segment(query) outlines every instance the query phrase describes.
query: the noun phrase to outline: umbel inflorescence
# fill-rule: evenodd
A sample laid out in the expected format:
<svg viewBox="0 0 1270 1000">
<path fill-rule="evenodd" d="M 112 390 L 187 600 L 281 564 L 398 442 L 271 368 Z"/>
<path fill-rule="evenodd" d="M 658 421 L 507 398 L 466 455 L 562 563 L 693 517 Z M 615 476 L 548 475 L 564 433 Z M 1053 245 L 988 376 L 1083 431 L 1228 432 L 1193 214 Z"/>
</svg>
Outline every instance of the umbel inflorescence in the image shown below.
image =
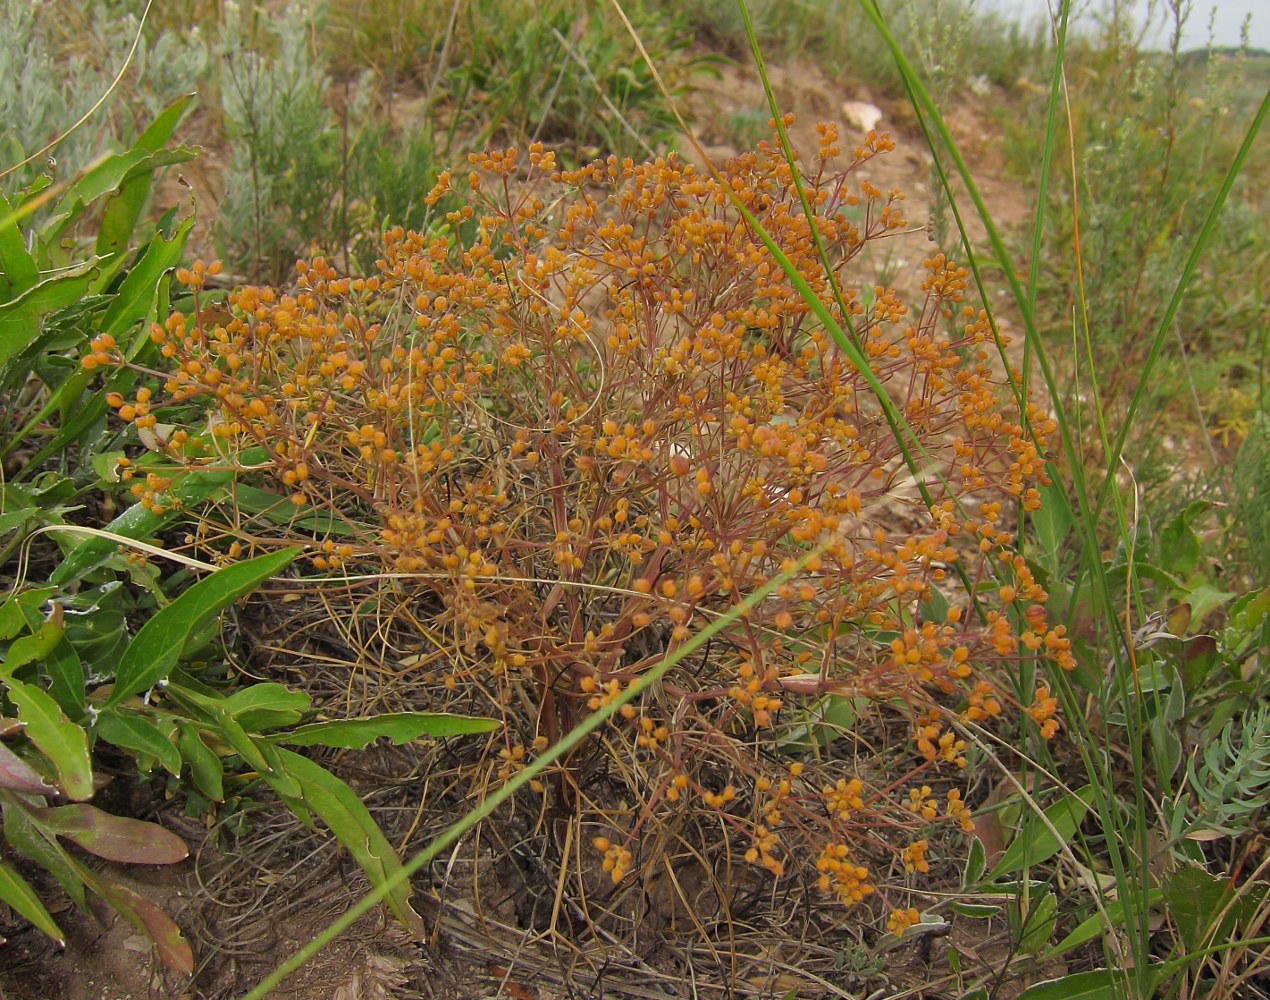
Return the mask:
<svg viewBox="0 0 1270 1000">
<path fill-rule="evenodd" d="M 235 465 L 255 504 L 234 511 L 232 554 L 267 540 L 304 538 L 317 571 L 385 573 L 384 591 L 431 608 L 428 628 L 448 664 L 427 674 L 441 701 L 499 711 L 507 722 L 491 778 L 506 780 L 579 718 L 605 704 L 701 625 L 812 551 L 806 568 L 620 716 L 586 753 L 614 755 L 624 794 L 603 802 L 586 787 L 581 753 L 536 788 L 579 817 L 612 881 L 629 885 L 640 872 L 640 838 L 686 809 L 717 814 L 738 857 L 781 878 L 804 858 L 821 887 L 848 905 L 878 894 L 896 931 L 918 918 L 904 887 L 928 870 L 929 833 L 942 823 L 970 830 L 970 812 L 954 779 L 967 757 L 953 717 L 983 722 L 1015 705 L 1053 736 L 1056 704 L 1046 687 L 1018 691 L 1011 668 L 1033 656 L 1069 666 L 1068 640 L 1046 620 L 1043 593 L 1014 547 L 1007 521 L 1019 506 L 1036 507 L 1049 420 L 1032 405 L 1022 414 L 997 365 L 988 316 L 964 304 L 968 272 L 938 254 L 924 262 L 923 301 L 907 306 L 892 289 L 853 281 L 853 264 L 869 243 L 903 230 L 902 194 L 878 190 L 858 173 L 893 144 L 871 131 L 842 166 L 835 127 L 821 125 L 819 149 L 798 164 L 815 217 L 803 212 L 789 163 L 768 143 L 707 174 L 672 156 L 643 163 L 609 158 L 566 172 L 540 146 L 473 156 L 467 176 L 444 173 L 429 201 L 446 208 L 447 234 L 390 231 L 374 276 L 344 278 L 323 258 L 302 262 L 290 292 L 244 286 L 214 306 L 202 286 L 217 265 L 180 271 L 196 302 L 192 315 L 173 313 L 134 360 L 143 389 L 110 402 L 150 446 L 124 467 L 139 502 L 158 509 L 174 504 L 173 482 L 201 467 Z M 757 218 L 824 306 L 851 335 L 920 442 L 912 467 L 874 392 L 733 202 Z M 823 720 L 833 699 L 852 699 L 905 722 L 911 737 L 899 763 L 868 764 L 861 746 Z M 110 338 L 99 338 L 84 365 L 125 363 Z M 841 297 L 820 262 L 813 227 L 827 252 Z"/>
</svg>

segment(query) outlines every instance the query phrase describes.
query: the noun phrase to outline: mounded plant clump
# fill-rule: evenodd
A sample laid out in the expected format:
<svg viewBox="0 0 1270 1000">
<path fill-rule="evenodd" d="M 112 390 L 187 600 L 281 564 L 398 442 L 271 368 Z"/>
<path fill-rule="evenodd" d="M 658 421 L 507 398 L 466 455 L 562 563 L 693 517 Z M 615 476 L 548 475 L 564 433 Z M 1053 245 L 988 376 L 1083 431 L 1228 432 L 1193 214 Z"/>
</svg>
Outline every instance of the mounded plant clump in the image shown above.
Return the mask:
<svg viewBox="0 0 1270 1000">
<path fill-rule="evenodd" d="M 813 217 L 804 212 L 790 162 L 766 142 L 709 175 L 672 156 L 644 163 L 609 158 L 566 172 L 540 146 L 474 155 L 467 176 L 444 173 L 429 200 L 447 211 L 448 234 L 389 231 L 376 275 L 344 278 L 321 258 L 301 263 L 293 290 L 241 287 L 219 302 L 203 286 L 216 264 L 178 273 L 196 293 L 194 314 L 173 313 L 129 359 L 100 337 L 85 365 L 131 364 L 141 375 L 134 398 L 111 397 L 118 417 L 135 425 L 148 449 L 122 463 L 138 502 L 159 511 L 179 503 L 183 477 L 208 467 L 237 469 L 238 507 L 205 513 L 199 542 L 223 558 L 302 539 L 316 571 L 376 592 L 377 606 L 399 621 L 416 620 L 435 653 L 417 667 L 438 705 L 500 715 L 506 725 L 478 764 L 488 782 L 506 781 L 582 717 L 602 707 L 698 629 L 784 570 L 791 578 L 534 784 L 542 815 L 570 825 L 622 893 L 654 874 L 670 842 L 711 869 L 720 895 L 745 871 L 771 879 L 804 878 L 848 906 L 875 897 L 896 933 L 920 918 L 913 893 L 938 825 L 972 829 L 960 775 L 968 750 L 957 720 L 983 722 L 1012 709 L 1028 714 L 1046 739 L 1057 731 L 1056 703 L 1029 661 L 1072 662 L 1063 629 L 1046 621 L 1045 594 L 1014 547 L 1010 518 L 1038 504 L 1049 418 L 1019 401 L 1000 369 L 988 316 L 964 303 L 968 272 L 938 254 L 925 262 L 920 303 L 851 278 L 867 245 L 903 230 L 902 193 L 877 189 L 857 173 L 893 143 L 872 132 L 843 160 L 835 127 L 822 125 L 820 147 L 797 165 Z M 737 205 L 759 222 L 839 329 L 828 327 Z M 855 344 L 910 431 L 899 429 L 847 351 Z M 908 735 L 884 753 L 866 737 L 901 726 Z"/>
</svg>

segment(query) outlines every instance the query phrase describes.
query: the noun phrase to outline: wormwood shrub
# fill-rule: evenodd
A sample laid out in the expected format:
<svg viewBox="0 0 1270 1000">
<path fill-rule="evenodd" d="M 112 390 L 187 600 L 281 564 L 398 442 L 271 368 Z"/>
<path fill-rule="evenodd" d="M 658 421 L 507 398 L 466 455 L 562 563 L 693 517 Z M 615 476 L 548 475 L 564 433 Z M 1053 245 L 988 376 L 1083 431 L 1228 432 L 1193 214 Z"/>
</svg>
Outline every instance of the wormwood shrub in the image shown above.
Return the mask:
<svg viewBox="0 0 1270 1000">
<path fill-rule="evenodd" d="M 880 191 L 857 173 L 893 143 L 871 132 L 841 165 L 836 127 L 822 125 L 820 146 L 801 166 L 815 218 L 803 215 L 787 162 L 766 142 L 709 177 L 673 157 L 642 163 L 611 158 L 563 172 L 540 146 L 474 155 L 466 176 L 444 172 L 429 199 L 457 199 L 448 221 L 476 234 L 466 246 L 392 229 L 375 276 L 342 278 L 323 258 L 301 263 L 293 291 L 244 286 L 218 305 L 201 289 L 214 264 L 177 273 L 196 295 L 192 316 L 176 312 L 152 329 L 153 353 L 128 363 L 105 338 L 94 344 L 85 366 L 133 364 L 141 389 L 109 401 L 150 446 L 123 465 L 139 503 L 162 511 L 191 471 L 227 465 L 238 472 L 237 508 L 208 514 L 201 544 L 227 555 L 297 537 L 306 541 L 314 568 L 352 585 L 377 584 L 379 606 L 419 626 L 445 666 L 422 672 L 440 704 L 484 705 L 505 719 L 502 746 L 479 763 L 490 781 L 506 780 L 582 716 L 599 708 L 705 621 L 805 555 L 807 567 L 762 604 L 535 785 L 551 815 L 574 824 L 621 888 L 651 873 L 661 832 L 721 829 L 738 856 L 778 877 L 802 871 L 847 905 L 878 894 L 897 932 L 919 918 L 905 887 L 929 866 L 930 834 L 941 824 L 972 828 L 959 775 L 968 749 L 951 722 L 1023 710 L 1046 739 L 1056 731 L 1055 702 L 1044 684 L 1015 685 L 1032 657 L 1070 666 L 1067 638 L 1046 620 L 1043 593 L 1015 548 L 1007 523 L 1016 506 L 1036 507 L 1049 419 L 1029 404 L 1032 436 L 991 362 L 988 318 L 964 303 L 967 272 L 939 255 L 925 262 L 924 301 L 911 310 L 888 287 L 854 287 L 851 266 L 867 245 L 902 230 L 901 193 Z M 921 443 L 912 457 L 929 493 L 923 498 L 875 396 L 733 203 L 729 190 L 758 218 L 823 304 L 854 336 Z M 894 760 L 871 752 L 863 731 L 906 731 Z M 841 305 L 818 259 L 811 228 L 819 231 L 841 291 Z M 181 423 L 192 401 L 213 411 L 212 421 Z"/>
</svg>

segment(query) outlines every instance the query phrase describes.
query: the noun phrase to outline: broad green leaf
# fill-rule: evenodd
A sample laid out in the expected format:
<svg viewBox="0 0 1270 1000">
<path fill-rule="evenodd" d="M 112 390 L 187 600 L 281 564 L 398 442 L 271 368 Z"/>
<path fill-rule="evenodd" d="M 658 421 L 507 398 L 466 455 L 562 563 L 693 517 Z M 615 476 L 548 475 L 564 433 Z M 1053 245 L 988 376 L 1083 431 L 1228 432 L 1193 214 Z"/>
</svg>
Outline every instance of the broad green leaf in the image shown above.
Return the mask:
<svg viewBox="0 0 1270 1000">
<path fill-rule="evenodd" d="M 80 370 L 69 377 L 50 398 L 43 409 L 44 416 L 57 410 L 62 416 L 60 428 L 38 450 L 24 459 L 28 467 L 37 467 L 51 456 L 63 454 L 69 444 L 80 440 L 103 420 L 106 409 L 105 396 L 110 389 L 104 387 L 89 397 L 86 401 L 82 399 L 83 389 L 91 377 L 91 372 Z M 126 378 L 112 378 L 109 385 L 126 393 L 131 377 L 129 372 Z"/>
<path fill-rule="evenodd" d="M 53 875 L 63 890 L 81 911 L 87 910 L 84 882 L 71 859 L 55 837 L 45 835 L 36 828 L 21 806 L 8 799 L 2 803 L 3 830 L 5 838 L 17 853 Z"/>
<path fill-rule="evenodd" d="M 9 202 L 0 191 L 0 220 L 5 220 L 0 223 L 0 301 L 8 301 L 37 283 L 39 276 L 38 266 L 26 248 L 21 229 L 17 220 L 11 218 L 13 211 Z"/>
<path fill-rule="evenodd" d="M 93 877 L 88 883 L 92 889 L 122 916 L 144 933 L 153 941 L 164 964 L 178 973 L 188 976 L 194 971 L 193 952 L 178 926 L 163 910 L 120 883 L 105 878 Z"/>
<path fill-rule="evenodd" d="M 963 870 L 963 877 L 962 886 L 968 888 L 979 883 L 986 868 L 986 853 L 982 842 L 979 837 L 974 837 L 971 842 L 966 863 Z"/>
<path fill-rule="evenodd" d="M 174 833 L 154 823 L 113 815 L 85 802 L 71 805 L 52 807 L 29 807 L 27 811 L 35 823 L 58 835 L 71 840 L 85 850 L 104 859 L 127 864 L 175 864 L 188 857 L 188 850 L 183 840 Z"/>
<path fill-rule="evenodd" d="M 1161 975 L 1161 969 L 1153 966 L 1144 969 L 1124 971 L 1102 969 L 1072 974 L 1033 985 L 1019 994 L 1016 1000 L 1124 1000 L 1128 997 L 1152 997 Z M 1141 993 L 1135 992 L 1131 984 L 1138 984 L 1143 988 Z"/>
<path fill-rule="evenodd" d="M 1229 878 L 1219 878 L 1197 867 L 1185 866 L 1176 869 L 1165 876 L 1162 887 L 1168 911 L 1187 951 L 1197 951 L 1215 939 L 1220 942 L 1226 940 L 1226 931 L 1232 929 L 1238 914 L 1238 906 L 1231 906 L 1236 894 Z"/>
<path fill-rule="evenodd" d="M 1079 826 L 1093 798 L 1093 790 L 1090 785 L 1077 792 L 1064 797 L 1044 810 L 1044 816 L 1062 839 L 1056 838 L 1050 828 L 1035 815 L 1028 815 L 1019 834 L 1015 837 L 988 876 L 988 881 L 994 881 L 1003 875 L 1016 873 L 1046 860 L 1059 852 L 1063 844 L 1072 837 Z"/>
<path fill-rule="evenodd" d="M 64 935 L 31 886 L 10 866 L 0 860 L 0 901 L 6 904 L 60 946 L 64 946 L 65 941 Z"/>
<path fill-rule="evenodd" d="M 4 660 L 0 664 L 0 675 L 9 676 L 27 664 L 41 662 L 62 641 L 64 634 L 63 628 L 56 622 L 50 620 L 42 623 L 34 633 L 14 640 L 6 651 Z"/>
<path fill-rule="evenodd" d="M 125 651 L 116 672 L 115 685 L 104 707 L 112 707 L 131 695 L 147 690 L 166 677 L 178 661 L 188 639 L 219 613 L 290 563 L 300 551 L 298 545 L 219 569 L 200 580 L 149 619 L 138 632 Z"/>
<path fill-rule="evenodd" d="M 1213 586 L 1209 581 L 1201 577 L 1188 581 L 1187 588 L 1183 598 L 1191 607 L 1191 623 L 1194 628 L 1199 628 L 1204 618 L 1212 611 L 1237 597 L 1235 593 L 1222 591 Z"/>
<path fill-rule="evenodd" d="M 1051 890 L 1032 900 L 1032 906 L 1025 919 L 1020 920 L 1017 911 L 1017 904 L 1011 907 L 1011 921 L 1016 924 L 1015 934 L 1020 952 L 1035 954 L 1045 948 L 1052 938 L 1057 916 L 1057 898 Z"/>
<path fill-rule="evenodd" d="M 191 217 L 184 221 L 170 240 L 165 239 L 162 234 L 157 234 L 141 259 L 127 274 L 101 322 L 101 331 L 118 337 L 147 319 L 151 313 L 158 287 L 163 276 L 180 262 L 186 240 L 195 220 Z"/>
<path fill-rule="evenodd" d="M 36 631 L 45 617 L 39 610 L 51 595 L 55 592 L 54 588 L 42 587 L 21 591 L 8 597 L 0 606 L 0 639 L 9 639 L 23 631 Z"/>
<path fill-rule="evenodd" d="M 785 753 L 801 753 L 812 749 L 812 740 L 824 748 L 853 727 L 859 714 L 858 704 L 861 700 L 856 698 L 833 694 L 823 696 L 806 708 L 800 717 L 808 719 L 806 723 L 795 726 L 782 736 L 779 747 Z M 819 676 L 815 674 L 800 675 L 811 681 L 817 681 Z"/>
<path fill-rule="evenodd" d="M 950 603 L 947 597 L 935 584 L 931 583 L 929 596 L 920 603 L 920 616 L 923 621 L 930 621 L 943 625 L 947 620 L 947 614 L 950 608 Z"/>
<path fill-rule="evenodd" d="M 1125 993 L 1126 974 L 1104 969 L 1074 974 L 1036 984 L 1026 989 L 1018 996 L 1018 1000 L 1123 1000 Z"/>
<path fill-rule="evenodd" d="M 247 765 L 265 777 L 272 773 L 272 766 L 262 751 L 262 747 L 237 721 L 234 717 L 216 705 L 210 713 L 215 733 L 239 755 Z M 299 794 L 295 789 L 289 789 L 290 794 Z"/>
<path fill-rule="evenodd" d="M 148 171 L 124 181 L 108 202 L 98 228 L 97 253 L 102 256 L 126 250 L 153 183 L 153 172 Z M 166 145 L 195 95 L 187 95 L 178 99 L 161 112 L 136 140 L 133 150 L 157 152 Z"/>
<path fill-rule="evenodd" d="M 1167 524 L 1161 533 L 1159 539 L 1161 563 L 1169 568 L 1172 573 L 1179 576 L 1185 576 L 1192 572 L 1198 564 L 1201 553 L 1200 540 L 1192 525 L 1197 516 L 1208 508 L 1209 504 L 1203 500 L 1190 505 Z"/>
<path fill-rule="evenodd" d="M 349 786 L 321 766 L 296 753 L 280 748 L 278 752 L 282 763 L 303 788 L 303 804 L 319 816 L 352 855 L 375 886 L 382 887 L 389 876 L 400 872 L 400 863 L 394 850 L 362 802 Z M 389 905 L 403 925 L 417 938 L 423 938 L 425 931 L 422 920 L 409 904 L 411 891 L 406 881 L 395 888 L 388 898 Z"/>
<path fill-rule="evenodd" d="M 85 671 L 77 652 L 65 634 L 44 659 L 44 670 L 49 679 L 48 691 L 70 720 L 81 721 L 84 714 L 85 690 Z"/>
<path fill-rule="evenodd" d="M 299 721 L 309 706 L 309 698 L 304 693 L 290 689 L 280 683 L 269 682 L 252 685 L 236 691 L 224 699 L 221 707 L 235 718 L 247 732 L 260 732 L 265 730 L 293 724 Z"/>
<path fill-rule="evenodd" d="M 0 303 L 0 364 L 26 346 L 39 332 L 41 318 L 47 313 L 74 303 L 86 293 L 96 271 L 96 261 L 88 261 L 47 278 L 5 303 Z"/>
<path fill-rule="evenodd" d="M 279 796 L 288 800 L 300 800 L 303 796 L 303 789 L 297 780 L 288 770 L 286 764 L 277 747 L 261 738 L 256 744 L 261 755 L 265 759 L 267 766 L 262 772 L 262 776 Z"/>
<path fill-rule="evenodd" d="M 65 229 L 80 218 L 85 208 L 134 178 L 151 174 L 160 167 L 193 159 L 197 152 L 187 147 L 172 147 L 155 150 L 137 149 L 104 156 L 81 177 L 66 190 L 50 217 L 40 228 L 40 238 L 50 244 L 56 241 Z"/>
<path fill-rule="evenodd" d="M 407 712 L 310 723 L 284 733 L 271 734 L 270 740 L 301 746 L 317 745 L 340 748 L 361 749 L 382 736 L 398 746 L 425 736 L 439 738 L 495 730 L 500 724 L 498 720 L 427 712 Z"/>
<path fill-rule="evenodd" d="M 1153 580 L 1168 588 L 1179 589 L 1184 587 L 1183 579 L 1155 564 L 1142 560 L 1136 560 L 1132 566 L 1132 571 L 1137 578 L 1144 580 Z M 1123 562 L 1107 567 L 1105 575 L 1108 583 L 1118 587 L 1125 586 L 1129 573 L 1129 566 Z"/>
<path fill-rule="evenodd" d="M 68 721 L 52 697 L 39 688 L 11 678 L 4 678 L 4 684 L 9 688 L 9 695 L 17 710 L 18 717 L 25 723 L 25 733 L 50 761 L 57 772 L 61 787 L 71 800 L 82 801 L 91 798 L 94 792 L 91 766 L 86 733 L 80 726 Z"/>
<path fill-rule="evenodd" d="M 1259 626 L 1270 614 L 1270 586 L 1258 592 L 1251 592 L 1242 596 L 1231 605 L 1229 625 L 1234 628 L 1249 631 Z"/>
<path fill-rule="evenodd" d="M 111 676 L 128 641 L 127 621 L 120 598 L 124 592 L 116 580 L 102 586 L 115 588 L 113 592 L 99 593 L 100 603 L 84 606 L 86 610 L 75 612 L 69 604 L 65 605 L 65 620 L 66 638 L 73 646 L 80 660 L 86 682 L 96 684 Z"/>
<path fill-rule="evenodd" d="M 182 757 L 189 765 L 194 783 L 200 792 L 210 800 L 216 802 L 224 802 L 223 778 L 224 768 L 219 756 L 212 751 L 203 740 L 197 726 L 182 720 L 178 722 L 179 735 L 178 746 Z"/>
<path fill-rule="evenodd" d="M 1082 922 L 1045 954 L 1044 959 L 1053 958 L 1099 937 L 1108 931 L 1109 926 L 1118 926 L 1124 922 L 1125 907 L 1122 900 L 1108 900 L 1104 906 L 1106 916 L 1101 912 L 1097 912 Z M 1159 888 L 1150 890 L 1147 903 L 1154 908 L 1163 898 L 1163 891 Z"/>
<path fill-rule="evenodd" d="M 169 723 L 164 727 L 159 723 L 150 719 L 122 712 L 117 709 L 105 709 L 98 716 L 94 725 L 96 733 L 104 740 L 116 746 L 148 755 L 156 760 L 172 775 L 179 776 L 181 771 L 182 758 L 169 733 L 164 731 L 174 729 L 176 724 Z"/>
<path fill-rule="evenodd" d="M 13 752 L 4 742 L 0 740 L 0 789 L 36 795 L 46 795 L 56 792 L 56 788 L 24 760 Z"/>
<path fill-rule="evenodd" d="M 1167 713 L 1161 713 L 1150 720 L 1151 746 L 1152 754 L 1157 771 L 1161 775 L 1172 777 L 1182 763 L 1183 750 L 1180 739 L 1176 732 L 1176 725 L 1167 717 Z M 1174 690 L 1180 691 L 1182 686 L 1178 685 Z"/>
<path fill-rule="evenodd" d="M 352 537 L 358 534 L 357 529 L 346 520 L 321 509 L 298 514 L 287 496 L 239 483 L 235 488 L 234 498 L 239 509 L 263 516 L 273 523 L 292 526 L 319 536 Z"/>
<path fill-rule="evenodd" d="M 1029 515 L 1036 530 L 1036 540 L 1041 563 L 1052 572 L 1056 572 L 1062 545 L 1071 531 L 1074 520 L 1066 489 L 1060 481 L 1038 488 L 1041 495 L 1041 507 Z"/>
<path fill-rule="evenodd" d="M 39 511 L 34 507 L 24 507 L 6 511 L 0 514 L 0 535 L 3 535 L 19 527 Z"/>
</svg>

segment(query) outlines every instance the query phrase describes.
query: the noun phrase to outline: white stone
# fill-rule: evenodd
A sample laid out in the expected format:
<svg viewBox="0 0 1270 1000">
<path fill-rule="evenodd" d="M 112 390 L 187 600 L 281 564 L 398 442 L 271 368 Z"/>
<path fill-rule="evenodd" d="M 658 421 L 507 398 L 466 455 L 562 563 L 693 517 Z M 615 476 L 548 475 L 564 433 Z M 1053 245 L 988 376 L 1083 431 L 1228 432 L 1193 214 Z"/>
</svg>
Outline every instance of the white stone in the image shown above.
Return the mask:
<svg viewBox="0 0 1270 1000">
<path fill-rule="evenodd" d="M 874 130 L 883 118 L 883 112 L 875 105 L 865 102 L 849 100 L 843 103 L 841 110 L 847 124 L 865 133 Z"/>
</svg>

